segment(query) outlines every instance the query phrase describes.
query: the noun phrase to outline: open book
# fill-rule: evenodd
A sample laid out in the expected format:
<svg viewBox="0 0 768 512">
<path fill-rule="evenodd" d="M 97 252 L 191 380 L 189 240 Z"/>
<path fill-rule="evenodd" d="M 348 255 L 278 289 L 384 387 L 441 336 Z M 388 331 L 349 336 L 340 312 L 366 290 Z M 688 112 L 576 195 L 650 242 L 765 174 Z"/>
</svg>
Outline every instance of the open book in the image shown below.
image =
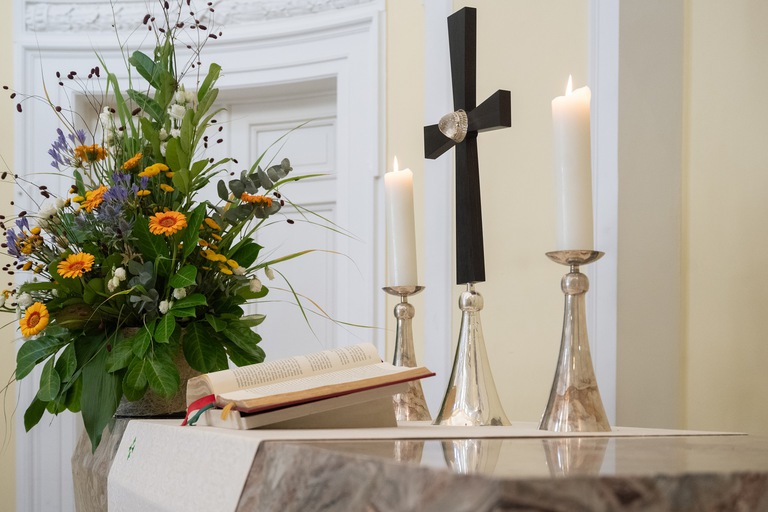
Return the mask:
<svg viewBox="0 0 768 512">
<path fill-rule="evenodd" d="M 407 382 L 435 374 L 423 367 L 401 367 L 382 362 L 373 344 L 360 344 L 206 374 L 189 380 L 187 388 L 188 412 L 205 407 L 210 408 L 200 416 L 200 424 L 240 429 L 256 428 L 268 425 L 272 428 L 336 428 L 369 426 L 396 426 L 391 395 L 407 391 Z M 221 409 L 232 409 L 223 415 Z"/>
</svg>

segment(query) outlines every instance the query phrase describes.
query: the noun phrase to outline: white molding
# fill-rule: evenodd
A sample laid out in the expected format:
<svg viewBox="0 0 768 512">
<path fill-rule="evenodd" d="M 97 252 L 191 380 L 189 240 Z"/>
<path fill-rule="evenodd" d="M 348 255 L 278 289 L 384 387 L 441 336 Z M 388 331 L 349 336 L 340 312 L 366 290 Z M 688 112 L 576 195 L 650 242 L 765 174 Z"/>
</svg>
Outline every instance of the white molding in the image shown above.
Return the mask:
<svg viewBox="0 0 768 512">
<path fill-rule="evenodd" d="M 615 424 L 616 416 L 617 319 L 618 259 L 618 186 L 619 60 L 619 3 L 612 0 L 590 0 L 590 84 L 592 91 L 592 148 L 595 248 L 606 253 L 601 260 L 587 268 L 591 279 L 591 292 L 587 295 L 588 327 L 595 370 L 606 412 L 611 423 Z"/>
<path fill-rule="evenodd" d="M 24 2 L 24 26 L 27 31 L 42 32 L 70 33 L 81 31 L 97 31 L 113 33 L 113 23 L 118 30 L 133 30 L 147 12 L 147 2 L 143 0 L 122 0 L 118 2 L 70 1 Z M 301 17 L 313 16 L 320 13 L 372 3 L 377 0 L 228 0 L 215 2 L 213 18 L 217 25 L 249 25 L 255 22 Z M 208 19 L 211 15 L 205 8 L 200 14 L 201 19 Z M 205 6 L 206 1 L 198 0 L 198 6 Z"/>
<path fill-rule="evenodd" d="M 383 74 L 384 0 L 351 1 L 329 0 L 308 4 L 346 7 L 328 9 L 313 15 L 276 19 L 265 22 L 227 26 L 227 36 L 206 47 L 205 59 L 220 63 L 224 69 L 219 84 L 223 90 L 240 90 L 335 77 L 338 109 L 337 170 L 355 183 L 350 187 L 364 192 L 350 196 L 349 206 L 336 221 L 350 231 L 367 237 L 381 227 L 376 222 L 358 213 L 377 204 L 379 193 L 377 175 L 382 167 L 385 130 L 382 106 L 385 94 Z M 34 396 L 36 386 L 34 375 L 19 383 L 19 413 L 16 418 L 17 510 L 27 512 L 73 510 L 70 457 L 78 430 L 78 417 L 65 413 L 49 425 L 49 414 L 29 434 L 23 431 L 23 411 Z M 119 80 L 126 80 L 120 53 L 115 47 L 113 34 L 91 32 L 90 27 L 86 38 L 80 31 L 71 33 L 21 32 L 14 35 L 16 89 L 42 96 L 41 76 L 48 80 L 53 103 L 66 103 L 52 75 L 59 67 L 78 70 L 88 69 L 96 63 L 94 48 L 98 50 Z M 383 286 L 384 262 L 376 242 L 364 243 L 350 239 L 339 250 L 358 263 L 359 275 L 339 276 L 339 290 L 350 290 L 339 294 L 343 302 L 338 306 L 352 317 L 343 319 L 367 325 L 383 325 L 385 312 L 379 287 Z M 56 123 L 44 104 L 26 101 L 23 114 L 16 117 L 15 144 L 16 168 L 22 172 L 49 168 L 49 159 L 45 149 L 55 133 Z M 384 333 L 379 329 L 364 333 L 384 351 Z M 22 26 L 25 1 L 16 0 L 14 4 L 18 26 Z M 353 300 L 362 293 L 375 297 L 372 305 Z M 17 191 L 17 207 L 28 208 L 28 200 Z M 54 177 L 48 187 L 63 187 L 61 180 Z M 339 183 L 337 194 L 347 194 L 346 185 Z M 96 7 L 93 3 L 79 1 L 78 6 Z M 62 7 L 63 3 L 49 2 L 49 8 Z"/>
<path fill-rule="evenodd" d="M 424 230 L 423 261 L 428 262 L 424 269 L 424 326 L 424 364 L 438 374 L 434 378 L 425 380 L 423 384 L 426 399 L 432 411 L 438 411 L 447 386 L 453 359 L 453 343 L 458 334 L 452 328 L 452 312 L 459 297 L 454 297 L 455 281 L 453 247 L 454 191 L 453 150 L 436 160 L 425 159 L 424 192 L 424 224 L 430 228 Z M 453 110 L 447 23 L 447 18 L 453 11 L 453 3 L 449 0 L 424 0 L 425 44 L 424 96 L 425 112 L 425 125 L 435 124 L 444 114 Z"/>
</svg>

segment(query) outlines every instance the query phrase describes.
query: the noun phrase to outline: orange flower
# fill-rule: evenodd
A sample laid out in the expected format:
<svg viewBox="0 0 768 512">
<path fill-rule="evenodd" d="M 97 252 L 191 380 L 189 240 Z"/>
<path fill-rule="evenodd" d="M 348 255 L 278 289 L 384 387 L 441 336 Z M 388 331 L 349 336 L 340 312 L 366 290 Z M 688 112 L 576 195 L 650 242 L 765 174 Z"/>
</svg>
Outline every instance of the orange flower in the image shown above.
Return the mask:
<svg viewBox="0 0 768 512">
<path fill-rule="evenodd" d="M 173 192 L 174 190 L 175 189 L 171 186 L 163 183 L 164 184 L 160 184 L 160 187 L 163 191 L 168 192 Z"/>
<path fill-rule="evenodd" d="M 90 254 L 82 252 L 70 255 L 58 264 L 57 269 L 58 273 L 64 278 L 75 278 L 80 277 L 85 273 L 91 270 L 95 260 L 94 256 Z"/>
<path fill-rule="evenodd" d="M 157 163 L 147 167 L 137 175 L 140 177 L 153 177 L 157 175 L 163 171 L 168 171 L 169 169 L 165 164 Z"/>
<path fill-rule="evenodd" d="M 123 163 L 122 168 L 125 170 L 130 170 L 137 166 L 143 156 L 141 152 L 138 152 L 138 153 Z"/>
<path fill-rule="evenodd" d="M 149 190 L 144 189 L 146 190 L 140 190 L 136 192 L 136 195 L 140 197 L 149 195 L 152 192 Z"/>
<path fill-rule="evenodd" d="M 106 150 L 97 144 L 91 145 L 82 145 L 75 148 L 74 153 L 77 158 L 90 163 L 102 160 L 107 156 Z"/>
<path fill-rule="evenodd" d="M 86 209 L 85 210 L 90 213 L 103 202 L 103 195 L 109 189 L 104 185 L 100 185 L 97 189 L 90 191 L 86 192 L 86 196 L 85 200 L 81 202 L 81 207 Z"/>
<path fill-rule="evenodd" d="M 272 207 L 272 199 L 268 197 L 261 195 L 253 195 L 243 192 L 241 196 L 241 201 L 249 203 L 253 203 L 267 207 Z"/>
<path fill-rule="evenodd" d="M 162 212 L 158 213 L 151 217 L 149 223 L 149 229 L 151 233 L 158 235 L 162 234 L 169 237 L 187 226 L 186 217 L 182 213 L 170 210 L 172 211 Z"/>
<path fill-rule="evenodd" d="M 24 316 L 19 320 L 21 332 L 23 336 L 28 337 L 36 335 L 46 328 L 49 322 L 49 313 L 45 305 L 39 302 L 35 302 L 25 310 Z"/>
</svg>

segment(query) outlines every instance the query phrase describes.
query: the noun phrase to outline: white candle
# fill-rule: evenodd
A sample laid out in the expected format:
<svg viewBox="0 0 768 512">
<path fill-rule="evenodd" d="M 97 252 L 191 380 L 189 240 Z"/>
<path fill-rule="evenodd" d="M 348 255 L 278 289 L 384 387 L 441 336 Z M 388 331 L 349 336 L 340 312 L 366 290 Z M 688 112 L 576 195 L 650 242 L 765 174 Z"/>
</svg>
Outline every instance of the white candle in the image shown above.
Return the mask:
<svg viewBox="0 0 768 512">
<path fill-rule="evenodd" d="M 386 196 L 387 242 L 388 266 L 389 272 L 387 281 L 390 286 L 411 286 L 418 285 L 416 259 L 416 249 L 413 192 L 413 172 L 409 169 L 398 170 L 397 157 L 394 161 L 394 171 L 386 173 L 384 177 Z"/>
<path fill-rule="evenodd" d="M 552 113 L 554 132 L 554 149 L 557 231 L 557 250 L 593 250 L 593 228 L 590 127 L 590 107 L 591 91 L 587 86 L 572 91 L 572 80 L 569 76 L 566 95 L 555 98 L 552 102 Z"/>
</svg>

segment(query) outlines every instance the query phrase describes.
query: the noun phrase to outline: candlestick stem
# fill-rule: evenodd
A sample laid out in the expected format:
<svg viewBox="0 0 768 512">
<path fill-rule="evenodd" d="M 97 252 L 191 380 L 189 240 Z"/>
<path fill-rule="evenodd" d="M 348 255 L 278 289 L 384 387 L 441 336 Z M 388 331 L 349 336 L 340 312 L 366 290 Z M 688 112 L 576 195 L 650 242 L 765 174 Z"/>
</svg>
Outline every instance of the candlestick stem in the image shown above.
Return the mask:
<svg viewBox="0 0 768 512">
<path fill-rule="evenodd" d="M 399 302 L 394 309 L 394 315 L 397 320 L 393 366 L 417 367 L 413 339 L 412 319 L 415 315 L 415 307 L 408 302 L 408 296 L 417 294 L 423 290 L 424 286 L 396 286 L 383 288 L 387 293 L 401 297 Z M 396 420 L 401 421 L 431 421 L 432 417 L 428 409 L 421 384 L 419 380 L 408 382 L 408 391 L 393 396 Z"/>
<path fill-rule="evenodd" d="M 589 287 L 588 277 L 579 271 L 579 266 L 593 262 L 600 258 L 604 253 L 596 251 L 555 251 L 546 255 L 555 262 L 570 266 L 570 272 L 561 279 L 561 288 L 565 296 L 564 316 L 560 350 L 555 375 L 548 402 L 539 429 L 560 432 L 607 432 L 611 430 L 603 405 L 593 367 L 587 332 L 585 304 L 585 297 Z"/>
<path fill-rule="evenodd" d="M 459 306 L 462 312 L 460 332 L 452 371 L 442 406 L 435 423 L 440 425 L 479 426 L 494 425 L 510 425 L 500 402 L 493 379 L 485 347 L 480 318 L 480 312 L 484 305 L 482 296 L 474 290 L 474 284 L 470 283 L 460 297 Z"/>
</svg>

